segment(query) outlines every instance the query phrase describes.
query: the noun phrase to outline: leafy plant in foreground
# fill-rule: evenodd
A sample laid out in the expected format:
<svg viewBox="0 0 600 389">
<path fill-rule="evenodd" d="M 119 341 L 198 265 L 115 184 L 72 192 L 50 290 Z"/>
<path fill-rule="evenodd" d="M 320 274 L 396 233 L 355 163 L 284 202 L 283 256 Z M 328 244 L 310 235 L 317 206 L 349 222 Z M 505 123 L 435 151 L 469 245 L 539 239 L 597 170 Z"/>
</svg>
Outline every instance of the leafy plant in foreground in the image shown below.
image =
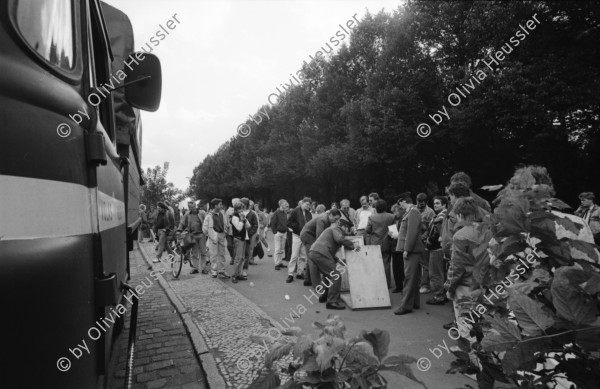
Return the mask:
<svg viewBox="0 0 600 389">
<path fill-rule="evenodd" d="M 582 219 L 555 210 L 569 208 L 563 202 L 553 197 L 552 183 L 544 167 L 527 167 L 517 171 L 507 186 L 498 194 L 498 205 L 489 223 L 483 225 L 493 237 L 487 248 L 490 254 L 490 264 L 474 274 L 474 281 L 481 288 L 474 291 L 476 308 L 459 318 L 459 325 L 470 327 L 470 339 L 460 338 L 458 344 L 462 351 L 454 353 L 457 357 L 448 373 L 472 373 L 475 366 L 479 389 L 492 389 L 496 380 L 523 388 L 598 388 L 600 380 L 600 322 L 598 318 L 600 289 L 600 254 L 593 242 L 591 231 Z"/>
<path fill-rule="evenodd" d="M 387 382 L 380 372 L 389 371 L 404 376 L 427 387 L 414 376 L 409 365 L 418 361 L 414 358 L 406 355 L 387 356 L 390 338 L 388 332 L 377 329 L 368 332 L 363 331 L 351 340 L 344 340 L 345 327 L 339 316 L 329 316 L 325 323 L 312 324 L 321 331 L 319 337 L 315 340 L 296 326 L 283 331 L 282 335 L 289 335 L 297 337 L 291 342 L 280 337 L 276 342 L 269 336 L 253 336 L 252 341 L 261 344 L 269 344 L 269 350 L 265 357 L 265 369 L 260 372 L 258 377 L 248 389 L 300 389 L 307 387 L 325 389 L 350 388 L 354 389 L 387 388 Z M 294 359 L 284 371 L 292 378 L 282 386 L 279 374 L 273 367 L 274 362 L 290 354 L 291 352 Z"/>
</svg>

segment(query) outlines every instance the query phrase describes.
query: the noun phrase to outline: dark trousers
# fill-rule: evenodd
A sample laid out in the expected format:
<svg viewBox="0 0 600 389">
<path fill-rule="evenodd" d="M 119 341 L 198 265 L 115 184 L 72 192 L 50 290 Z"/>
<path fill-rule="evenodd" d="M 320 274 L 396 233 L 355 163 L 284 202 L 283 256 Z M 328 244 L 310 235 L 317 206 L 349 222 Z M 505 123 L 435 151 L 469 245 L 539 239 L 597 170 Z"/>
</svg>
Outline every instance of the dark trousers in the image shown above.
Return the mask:
<svg viewBox="0 0 600 389">
<path fill-rule="evenodd" d="M 252 236 L 250 240 L 246 240 L 246 246 L 245 251 L 243 268 L 244 270 L 248 270 L 249 265 L 249 261 L 254 259 L 253 252 L 254 254 L 254 249 L 258 241 L 258 234 L 256 234 Z"/>
<path fill-rule="evenodd" d="M 232 235 L 226 235 L 227 249 L 231 257 L 231 258 L 235 258 L 234 243 L 234 239 Z"/>
<path fill-rule="evenodd" d="M 420 262 L 422 270 L 421 285 L 423 287 L 431 288 L 430 287 L 430 273 L 429 264 L 430 256 L 430 252 L 426 250 L 425 250 L 421 253 L 422 255 L 421 262 Z"/>
<path fill-rule="evenodd" d="M 404 265 L 402 256 L 403 256 L 402 252 L 395 251 L 391 254 L 392 260 L 392 271 L 396 289 L 402 290 L 404 281 Z"/>
<path fill-rule="evenodd" d="M 331 259 L 315 251 L 310 251 L 308 255 L 308 262 L 312 262 L 310 267 L 311 271 L 311 279 L 315 281 L 312 286 L 312 290 L 321 285 L 326 291 L 328 287 L 327 303 L 337 303 L 341 302 L 340 296 L 341 284 L 341 276 L 336 269 L 336 263 Z M 321 273 L 324 277 L 320 283 L 315 280 L 321 280 Z M 337 280 L 331 275 L 337 274 Z"/>
<path fill-rule="evenodd" d="M 399 309 L 413 310 L 420 307 L 420 295 L 419 290 L 420 286 L 421 270 L 420 262 L 422 257 L 422 253 L 408 253 L 407 257 L 404 261 L 404 269 L 405 277 L 401 303 Z"/>
<path fill-rule="evenodd" d="M 306 265 L 304 271 L 304 280 L 309 282 L 313 282 L 311 280 L 311 271 L 310 269 L 311 265 L 309 259 L 308 260 L 308 255 L 310 251 L 310 247 L 313 245 L 310 243 L 304 243 L 307 256 L 307 260 Z"/>
<path fill-rule="evenodd" d="M 284 260 L 289 261 L 290 261 L 291 257 L 292 249 L 292 240 L 293 236 L 292 232 L 288 230 L 287 233 L 287 237 L 285 245 L 285 255 Z"/>
<path fill-rule="evenodd" d="M 387 286 L 389 289 L 391 286 L 391 253 L 387 252 L 383 252 L 382 255 L 383 264 L 386 278 Z"/>
</svg>

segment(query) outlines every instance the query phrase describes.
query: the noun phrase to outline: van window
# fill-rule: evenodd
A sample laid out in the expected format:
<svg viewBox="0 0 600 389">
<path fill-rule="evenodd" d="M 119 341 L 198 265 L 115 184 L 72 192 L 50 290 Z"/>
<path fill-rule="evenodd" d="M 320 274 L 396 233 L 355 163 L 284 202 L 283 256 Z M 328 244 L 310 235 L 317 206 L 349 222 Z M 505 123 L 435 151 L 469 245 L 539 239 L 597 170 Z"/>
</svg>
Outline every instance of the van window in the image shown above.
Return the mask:
<svg viewBox="0 0 600 389">
<path fill-rule="evenodd" d="M 74 43 L 73 10 L 72 0 L 21 0 L 16 3 L 16 25 L 26 42 L 38 53 L 50 63 L 63 69 L 70 70 L 74 68 Z"/>
</svg>

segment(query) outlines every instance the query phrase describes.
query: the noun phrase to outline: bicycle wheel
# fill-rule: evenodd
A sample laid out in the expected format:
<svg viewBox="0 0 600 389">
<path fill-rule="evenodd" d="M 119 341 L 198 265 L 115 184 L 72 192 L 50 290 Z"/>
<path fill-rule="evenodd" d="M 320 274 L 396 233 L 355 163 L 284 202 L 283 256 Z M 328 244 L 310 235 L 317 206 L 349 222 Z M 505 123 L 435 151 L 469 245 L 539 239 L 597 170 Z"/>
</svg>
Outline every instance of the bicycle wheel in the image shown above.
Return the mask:
<svg viewBox="0 0 600 389">
<path fill-rule="evenodd" d="M 174 277 L 174 278 L 178 278 L 181 272 L 182 268 L 183 257 L 184 253 L 179 253 L 175 255 L 171 264 L 172 269 L 172 273 Z"/>
</svg>

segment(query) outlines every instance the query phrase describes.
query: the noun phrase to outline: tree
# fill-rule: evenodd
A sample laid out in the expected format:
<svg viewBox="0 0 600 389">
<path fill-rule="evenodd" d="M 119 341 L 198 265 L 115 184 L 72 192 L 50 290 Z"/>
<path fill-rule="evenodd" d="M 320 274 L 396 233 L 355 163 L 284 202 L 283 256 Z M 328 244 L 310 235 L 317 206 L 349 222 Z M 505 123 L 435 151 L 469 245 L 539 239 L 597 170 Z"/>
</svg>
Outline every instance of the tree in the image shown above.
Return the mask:
<svg viewBox="0 0 600 389">
<path fill-rule="evenodd" d="M 501 182 L 516 166 L 533 163 L 546 166 L 556 179 L 556 186 L 567 202 L 575 202 L 580 191 L 600 191 L 600 184 L 592 167 L 600 163 L 600 57 L 600 2 L 586 1 L 564 2 L 556 1 L 516 2 L 494 1 L 431 1 L 413 0 L 391 13 L 367 14 L 352 33 L 349 46 L 344 43 L 334 55 L 319 59 L 303 72 L 302 83 L 289 88 L 279 105 L 260 108 L 268 111 L 270 119 L 254 126 L 250 136 L 233 138 L 199 164 L 192 180 L 194 194 L 199 197 L 233 197 L 244 195 L 275 204 L 280 197 L 293 202 L 307 194 L 323 203 L 348 197 L 355 203 L 362 194 L 391 188 L 398 192 L 428 192 L 429 187 L 443 188 L 455 171 L 467 171 L 476 184 Z M 504 46 L 534 14 L 540 24 L 491 71 L 482 61 Z M 483 68 L 487 75 L 457 106 L 450 106 L 447 97 Z M 423 139 L 416 134 L 416 126 L 427 121 L 432 125 L 432 135 Z M 435 125 L 428 116 L 443 108 L 448 108 L 448 118 Z"/>
<path fill-rule="evenodd" d="M 146 172 L 142 172 L 143 178 L 146 183 L 142 188 L 141 202 L 149 206 L 151 205 L 155 205 L 160 201 L 168 201 L 173 205 L 179 203 L 185 196 L 181 190 L 174 187 L 173 183 L 167 182 L 166 178 L 169 167 L 169 162 L 165 162 L 162 168 L 158 165 L 153 168 L 148 168 Z"/>
</svg>

